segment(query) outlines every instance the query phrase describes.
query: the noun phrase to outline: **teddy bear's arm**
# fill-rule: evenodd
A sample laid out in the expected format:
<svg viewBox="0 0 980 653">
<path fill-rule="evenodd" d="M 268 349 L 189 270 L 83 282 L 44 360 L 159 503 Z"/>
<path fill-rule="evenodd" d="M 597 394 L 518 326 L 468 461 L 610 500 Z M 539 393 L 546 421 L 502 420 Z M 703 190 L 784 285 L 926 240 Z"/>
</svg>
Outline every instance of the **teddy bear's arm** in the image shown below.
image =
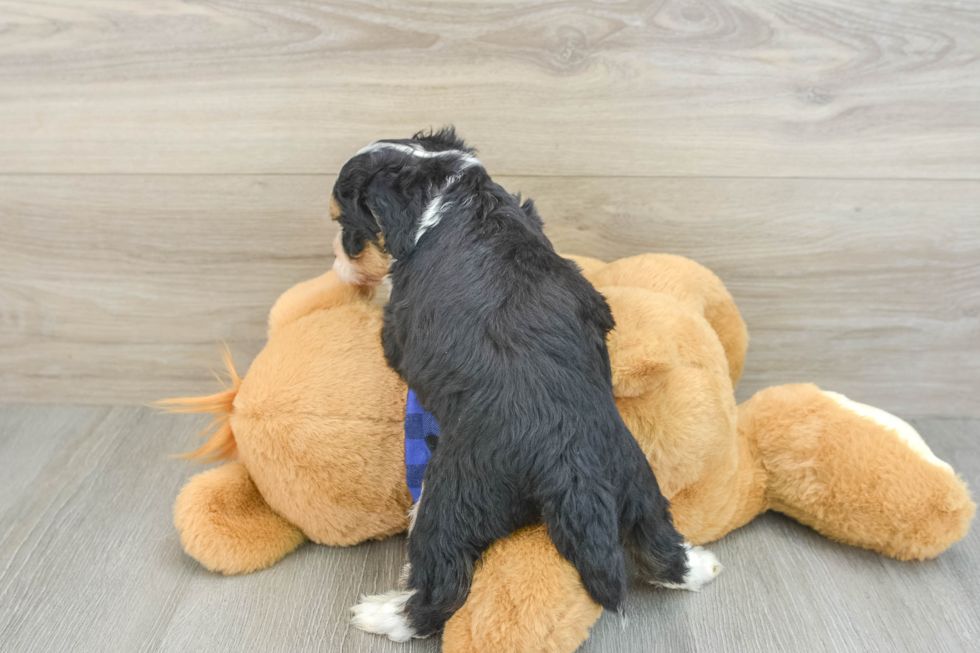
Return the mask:
<svg viewBox="0 0 980 653">
<path fill-rule="evenodd" d="M 374 289 L 362 286 L 351 286 L 343 283 L 332 269 L 323 275 L 297 284 L 282 294 L 271 309 L 269 317 L 269 335 L 278 328 L 294 322 L 316 310 L 330 308 L 361 300 L 369 300 L 373 295 Z"/>
</svg>

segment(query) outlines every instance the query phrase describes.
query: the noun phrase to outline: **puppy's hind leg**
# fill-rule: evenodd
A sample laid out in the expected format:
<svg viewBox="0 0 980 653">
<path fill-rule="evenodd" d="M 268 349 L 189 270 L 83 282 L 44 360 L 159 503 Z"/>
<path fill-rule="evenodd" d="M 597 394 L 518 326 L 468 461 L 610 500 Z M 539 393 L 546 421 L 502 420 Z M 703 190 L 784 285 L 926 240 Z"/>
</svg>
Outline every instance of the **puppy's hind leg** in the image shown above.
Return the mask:
<svg viewBox="0 0 980 653">
<path fill-rule="evenodd" d="M 542 500 L 542 516 L 550 537 L 558 552 L 576 568 L 586 590 L 595 602 L 610 610 L 618 610 L 624 601 L 626 592 L 626 571 L 623 550 L 619 540 L 616 500 L 608 483 L 584 470 L 558 470 L 541 484 L 546 488 Z"/>
<path fill-rule="evenodd" d="M 386 635 L 394 641 L 406 641 L 413 637 L 424 637 L 441 630 L 446 622 L 465 602 L 470 590 L 475 562 L 479 556 L 494 540 L 509 534 L 513 527 L 493 518 L 501 513 L 479 481 L 458 473 L 442 474 L 442 468 L 452 463 L 434 456 L 426 472 L 425 489 L 418 505 L 409 541 L 408 579 L 404 590 L 364 598 L 353 608 L 355 625 L 365 631 Z"/>
<path fill-rule="evenodd" d="M 638 472 L 626 498 L 624 524 L 633 524 L 626 534 L 625 548 L 641 577 L 648 582 L 675 589 L 698 590 L 717 576 L 722 568 L 716 557 L 710 552 L 700 547 L 692 547 L 674 527 L 669 510 L 669 503 L 661 493 L 653 473 L 645 463 Z"/>
</svg>

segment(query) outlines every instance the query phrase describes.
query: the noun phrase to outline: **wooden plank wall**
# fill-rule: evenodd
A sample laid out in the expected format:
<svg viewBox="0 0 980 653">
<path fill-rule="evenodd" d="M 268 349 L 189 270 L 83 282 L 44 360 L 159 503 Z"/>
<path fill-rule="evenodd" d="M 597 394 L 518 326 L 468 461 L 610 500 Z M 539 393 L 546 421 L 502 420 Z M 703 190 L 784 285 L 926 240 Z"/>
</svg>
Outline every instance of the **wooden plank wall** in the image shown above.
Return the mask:
<svg viewBox="0 0 980 653">
<path fill-rule="evenodd" d="M 730 0 L 458 2 L 180 1 L 0 2 L 0 400 L 29 402 L 138 403 L 169 395 L 210 392 L 219 339 L 229 341 L 242 368 L 262 345 L 266 312 L 282 290 L 329 267 L 332 229 L 325 217 L 327 193 L 343 160 L 369 141 L 454 122 L 505 187 L 535 197 L 560 250 L 610 259 L 652 250 L 687 255 L 713 268 L 731 288 L 754 335 L 740 397 L 771 384 L 809 380 L 903 415 L 980 415 L 980 131 L 980 5 L 964 1 Z"/>
</svg>

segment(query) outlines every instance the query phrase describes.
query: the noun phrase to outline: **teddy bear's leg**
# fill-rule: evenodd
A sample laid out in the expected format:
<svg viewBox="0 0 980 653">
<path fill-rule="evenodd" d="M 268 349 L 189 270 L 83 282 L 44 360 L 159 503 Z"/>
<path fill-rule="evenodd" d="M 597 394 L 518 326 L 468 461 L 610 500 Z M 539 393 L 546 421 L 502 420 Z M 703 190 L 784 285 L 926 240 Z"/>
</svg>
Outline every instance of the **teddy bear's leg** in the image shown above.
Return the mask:
<svg viewBox="0 0 980 653">
<path fill-rule="evenodd" d="M 837 541 L 866 548 L 903 560 L 933 558 L 965 535 L 975 510 L 967 487 L 948 464 L 935 457 L 912 427 L 896 417 L 878 409 L 853 402 L 844 397 L 806 384 L 774 387 L 761 391 L 739 408 L 740 429 L 754 439 L 768 477 L 767 499 L 769 507 L 792 517 Z"/>
<path fill-rule="evenodd" d="M 443 637 L 443 653 L 572 653 L 588 636 L 589 630 L 602 612 L 602 608 L 591 600 L 584 588 L 574 567 L 558 554 L 544 527 L 540 525 L 523 529 L 492 544 L 484 553 L 476 568 L 470 593 L 465 604 L 447 623 Z"/>
<path fill-rule="evenodd" d="M 191 478 L 179 494 L 174 509 L 175 522 L 185 551 L 208 569 L 226 574 L 239 574 L 248 573 L 269 567 L 299 546 L 306 539 L 301 531 L 270 508 L 257 489 L 243 464 L 235 462 L 206 471 Z"/>
</svg>

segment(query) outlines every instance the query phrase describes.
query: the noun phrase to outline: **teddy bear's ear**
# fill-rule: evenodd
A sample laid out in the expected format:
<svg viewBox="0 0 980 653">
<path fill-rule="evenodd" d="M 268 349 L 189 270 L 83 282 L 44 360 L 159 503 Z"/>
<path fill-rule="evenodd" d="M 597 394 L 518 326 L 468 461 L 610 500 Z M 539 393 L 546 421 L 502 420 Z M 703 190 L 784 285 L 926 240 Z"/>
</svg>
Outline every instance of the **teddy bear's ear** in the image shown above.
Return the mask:
<svg viewBox="0 0 980 653">
<path fill-rule="evenodd" d="M 314 311 L 370 299 L 374 292 L 374 288 L 347 285 L 340 280 L 335 272 L 330 271 L 318 277 L 295 285 L 280 296 L 270 312 L 269 321 L 269 334 L 283 325 L 292 323 Z"/>
<path fill-rule="evenodd" d="M 608 263 L 586 277 L 597 287 L 636 287 L 667 295 L 691 310 L 704 316 L 717 335 L 724 349 L 732 385 L 737 387 L 743 368 L 749 338 L 746 326 L 731 295 L 717 276 L 702 265 L 680 256 L 664 254 L 642 254 Z"/>
<path fill-rule="evenodd" d="M 675 366 L 677 358 L 676 344 L 669 337 L 657 300 L 657 294 L 637 288 L 603 288 L 599 290 L 605 296 L 612 310 L 616 325 L 606 338 L 610 357 L 614 394 L 618 397 L 632 397 L 641 395 L 655 388 L 664 379 L 664 374 Z"/>
<path fill-rule="evenodd" d="M 665 372 L 671 368 L 670 356 L 664 356 L 670 347 L 655 333 L 624 333 L 619 329 L 615 329 L 607 338 L 611 362 L 613 389 L 616 397 L 632 397 L 639 396 L 653 389 L 661 380 Z"/>
</svg>

